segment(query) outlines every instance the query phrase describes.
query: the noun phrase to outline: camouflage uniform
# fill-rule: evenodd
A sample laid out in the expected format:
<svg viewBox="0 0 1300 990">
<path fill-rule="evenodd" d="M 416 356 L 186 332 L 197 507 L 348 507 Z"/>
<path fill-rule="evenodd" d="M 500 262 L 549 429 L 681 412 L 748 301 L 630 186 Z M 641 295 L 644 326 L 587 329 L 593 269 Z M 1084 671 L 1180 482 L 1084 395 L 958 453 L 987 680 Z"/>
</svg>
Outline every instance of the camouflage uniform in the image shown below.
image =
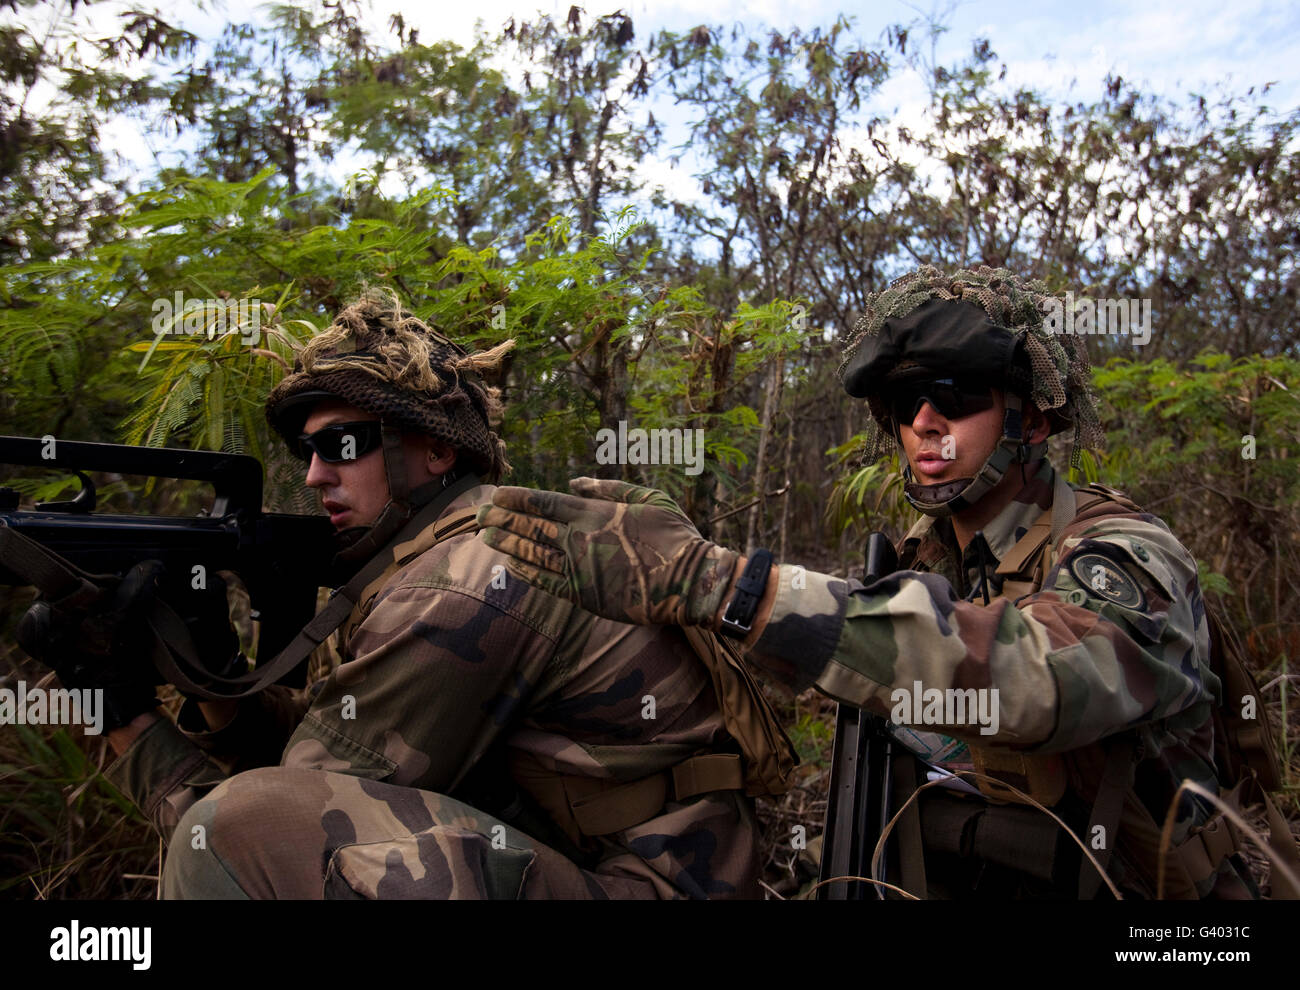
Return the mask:
<svg viewBox="0 0 1300 990">
<path fill-rule="evenodd" d="M 163 837 L 173 836 L 166 869 L 167 896 L 334 896 L 402 896 L 743 897 L 756 895 L 756 834 L 750 801 L 738 791 L 718 791 L 668 805 L 639 825 L 565 849 L 590 868 L 581 870 L 515 826 L 517 817 L 538 833 L 548 826 L 543 816 L 509 807 L 528 798 L 516 792 L 503 762 L 525 754 L 565 774 L 605 782 L 631 781 L 670 768 L 698 751 L 726 748 L 728 740 L 707 673 L 680 633 L 603 620 L 504 575 L 504 558 L 467 533 L 428 547 L 427 529 L 373 599 L 360 604 L 340 633 L 344 662 L 324 680 L 296 693 L 279 685 L 242 702 L 236 718 L 218 731 L 184 731 L 164 720 L 152 727 L 109 769 L 109 776 L 147 813 Z M 454 500 L 443 516 L 490 501 L 493 486 L 477 485 Z M 228 772 L 270 761 L 281 745 L 280 767 L 248 771 L 222 783 Z M 195 825 L 204 825 L 206 849 L 194 849 Z M 643 718 L 647 696 L 654 697 L 654 719 Z M 444 793 L 478 801 L 470 807 Z"/>
<path fill-rule="evenodd" d="M 506 575 L 506 556 L 483 545 L 471 531 L 475 507 L 491 503 L 494 477 L 504 465 L 504 446 L 486 424 L 500 411 L 496 393 L 477 378 L 485 355 L 470 355 L 386 299 L 369 296 L 345 311 L 299 355 L 299 365 L 268 400 L 268 417 L 292 446 L 311 403 L 335 396 L 380 416 L 385 433 L 403 430 L 444 440 L 474 469 L 437 496 L 408 491 L 384 445 L 390 500 L 377 522 L 352 537 L 341 557 L 392 561 L 363 591 L 335 637 L 340 664 L 305 690 L 276 685 L 240 701 L 234 718 L 213 732 L 188 700 L 176 723 L 161 719 L 141 734 L 107 772 L 170 842 L 163 887 L 169 897 L 403 897 L 724 898 L 757 896 L 757 832 L 751 800 L 735 785 L 697 767 L 740 766 L 725 725 L 709 673 L 681 630 L 653 629 L 605 620 Z M 447 502 L 414 537 L 394 536 L 419 506 Z M 300 406 L 297 424 L 281 415 L 292 401 Z M 471 525 L 457 529 L 442 523 L 460 517 Z"/>
</svg>

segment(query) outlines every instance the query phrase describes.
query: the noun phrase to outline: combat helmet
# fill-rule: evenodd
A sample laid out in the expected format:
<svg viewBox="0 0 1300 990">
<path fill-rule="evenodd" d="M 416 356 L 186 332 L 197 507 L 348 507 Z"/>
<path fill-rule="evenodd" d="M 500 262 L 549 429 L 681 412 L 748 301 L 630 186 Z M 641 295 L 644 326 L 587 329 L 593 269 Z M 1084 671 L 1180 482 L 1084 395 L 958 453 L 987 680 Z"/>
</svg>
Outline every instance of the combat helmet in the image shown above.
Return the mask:
<svg viewBox="0 0 1300 990">
<path fill-rule="evenodd" d="M 839 376 L 849 396 L 867 399 L 875 423 L 867 442 L 868 459 L 877 459 L 898 443 L 899 430 L 884 398 L 893 383 L 918 375 L 950 375 L 980 381 L 1004 390 L 1006 399 L 1001 438 L 975 477 L 924 486 L 913 481 L 910 465 L 904 464 L 904 496 L 919 512 L 944 517 L 973 505 L 998 483 L 1012 463 L 1030 463 L 1045 456 L 1047 443 L 1027 444 L 1023 428 L 1024 402 L 1030 401 L 1047 416 L 1051 435 L 1074 428 L 1071 462 L 1077 465 L 1081 449 L 1100 449 L 1103 438 L 1090 385 L 1090 367 L 1082 339 L 1048 332 L 1044 327 L 1045 305 L 1051 298 L 1043 282 L 1023 280 L 1007 270 L 983 266 L 947 274 L 927 265 L 868 297 L 865 311 L 849 337 Z"/>
<path fill-rule="evenodd" d="M 380 417 L 382 448 L 390 499 L 373 525 L 341 534 L 347 546 L 340 558 L 346 560 L 365 559 L 390 540 L 414 513 L 458 477 L 472 473 L 491 484 L 509 469 L 504 443 L 493 429 L 501 417 L 500 389 L 487 385 L 482 375 L 496 371 L 514 342 L 509 340 L 487 351 L 471 354 L 440 331 L 403 309 L 395 293 L 371 288 L 337 314 L 331 325 L 312 338 L 297 354 L 293 371 L 272 390 L 265 405 L 268 421 L 294 452 L 300 452 L 300 434 L 313 406 L 323 400 L 341 400 Z M 420 433 L 445 442 L 457 450 L 456 468 L 439 480 L 409 491 L 400 440 L 402 432 Z"/>
</svg>

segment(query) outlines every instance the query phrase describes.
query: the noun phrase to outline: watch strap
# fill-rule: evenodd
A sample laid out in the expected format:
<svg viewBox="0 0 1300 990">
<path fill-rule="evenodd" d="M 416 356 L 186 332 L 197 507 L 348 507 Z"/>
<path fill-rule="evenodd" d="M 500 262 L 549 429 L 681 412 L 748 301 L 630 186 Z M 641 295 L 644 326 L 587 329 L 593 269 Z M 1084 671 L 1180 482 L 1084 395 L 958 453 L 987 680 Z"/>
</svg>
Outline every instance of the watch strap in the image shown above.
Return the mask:
<svg viewBox="0 0 1300 990">
<path fill-rule="evenodd" d="M 748 559 L 745 569 L 736 585 L 731 599 L 724 613 L 719 633 L 736 638 L 745 638 L 750 632 L 769 579 L 773 556 L 770 550 L 759 548 Z"/>
</svg>

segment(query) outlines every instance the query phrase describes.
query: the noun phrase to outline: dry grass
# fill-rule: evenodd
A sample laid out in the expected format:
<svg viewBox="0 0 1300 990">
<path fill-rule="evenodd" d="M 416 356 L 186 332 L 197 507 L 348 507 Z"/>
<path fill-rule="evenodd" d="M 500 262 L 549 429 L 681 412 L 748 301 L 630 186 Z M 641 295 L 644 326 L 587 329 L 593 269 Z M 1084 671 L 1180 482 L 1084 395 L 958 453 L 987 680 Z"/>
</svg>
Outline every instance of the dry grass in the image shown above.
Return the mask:
<svg viewBox="0 0 1300 990">
<path fill-rule="evenodd" d="M 796 771 L 796 784 L 779 799 L 764 798 L 757 801 L 757 814 L 762 827 L 761 855 L 764 866 L 762 881 L 770 893 L 782 898 L 795 896 L 816 882 L 820 850 L 820 836 L 824 826 L 830 778 L 831 753 L 836 711 L 836 703 L 812 689 L 792 700 L 773 691 L 766 692 L 777 714 L 790 729 L 789 733 L 803 762 Z M 793 842 L 797 826 L 802 826 L 806 848 L 797 849 Z"/>
<path fill-rule="evenodd" d="M 112 759 L 103 738 L 86 737 L 78 730 L 8 725 L 0 733 L 0 896 L 12 899 L 136 899 L 156 897 L 160 852 L 158 839 L 135 807 L 99 773 Z"/>
</svg>

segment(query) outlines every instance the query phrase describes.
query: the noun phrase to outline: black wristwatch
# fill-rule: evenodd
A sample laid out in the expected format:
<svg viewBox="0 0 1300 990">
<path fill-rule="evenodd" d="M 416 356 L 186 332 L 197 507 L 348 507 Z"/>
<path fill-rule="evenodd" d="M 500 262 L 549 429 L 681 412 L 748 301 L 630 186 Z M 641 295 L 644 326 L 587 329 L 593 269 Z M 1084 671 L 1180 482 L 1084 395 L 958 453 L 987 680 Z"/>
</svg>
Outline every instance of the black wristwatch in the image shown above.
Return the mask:
<svg viewBox="0 0 1300 990">
<path fill-rule="evenodd" d="M 750 632 L 767 584 L 773 559 L 771 551 L 759 548 L 749 558 L 744 571 L 734 590 L 733 595 L 724 613 L 719 633 L 733 638 L 744 639 Z"/>
</svg>

